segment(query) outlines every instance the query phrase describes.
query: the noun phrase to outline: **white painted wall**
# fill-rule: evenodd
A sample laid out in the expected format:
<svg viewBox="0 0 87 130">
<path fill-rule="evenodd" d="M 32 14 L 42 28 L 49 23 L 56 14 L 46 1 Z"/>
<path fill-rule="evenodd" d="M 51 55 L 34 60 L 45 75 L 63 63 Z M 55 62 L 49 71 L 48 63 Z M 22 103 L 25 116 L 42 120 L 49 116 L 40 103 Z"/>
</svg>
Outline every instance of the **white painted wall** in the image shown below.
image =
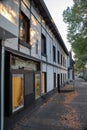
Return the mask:
<svg viewBox="0 0 87 130">
<path fill-rule="evenodd" d="M 28 0 L 25 0 L 25 1 L 21 2 L 21 9 L 25 15 L 30 19 L 30 10 L 29 10 L 30 9 L 30 2 L 28 2 Z M 26 4 L 28 8 L 26 8 Z M 29 8 L 29 9 L 28 9 Z"/>
<path fill-rule="evenodd" d="M 22 0 L 25 5 L 30 9 L 30 0 Z"/>
<path fill-rule="evenodd" d="M 52 49 L 52 38 L 47 34 L 46 33 L 47 38 L 46 36 L 47 42 L 47 60 L 50 64 L 51 63 L 53 62 L 52 58 L 53 60 Z"/>
<path fill-rule="evenodd" d="M 0 27 L 1 27 L 11 33 L 15 35 L 16 36 L 18 36 L 18 30 L 19 16 L 19 12 L 18 14 L 19 10 L 19 1 L 15 0 L 16 1 L 11 0 L 7 0 L 9 1 L 5 0 L 1 2 L 0 3 Z"/>
<path fill-rule="evenodd" d="M 35 7 L 33 3 L 32 2 L 33 6 L 31 6 L 31 11 L 38 21 L 41 23 L 41 17 L 39 13 L 39 10 L 36 8 Z"/>
<path fill-rule="evenodd" d="M 30 38 L 31 52 L 31 56 L 41 59 L 41 25 L 40 24 L 35 17 L 31 14 L 31 23 L 30 34 Z M 38 54 L 36 54 L 36 44 L 38 44 Z"/>
<path fill-rule="evenodd" d="M 20 46 L 20 52 L 24 53 L 25 54 L 30 55 L 30 49 L 28 49 L 28 48 L 21 45 Z"/>
<path fill-rule="evenodd" d="M 59 65 L 57 59 L 57 52 L 59 49 L 60 53 L 60 62 L 61 60 L 61 53 L 65 58 L 67 61 L 67 56 L 63 49 L 62 48 L 59 43 L 60 42 L 56 40 L 48 26 L 46 24 L 44 20 L 42 18 L 42 23 L 41 22 L 41 17 L 38 10 L 33 6 L 35 5 L 31 6 L 31 10 L 32 14 L 30 14 L 30 2 L 28 5 L 28 0 L 23 1 L 25 2 L 28 7 L 28 9 L 22 2 L 22 10 L 27 16 L 31 21 L 30 22 L 30 36 L 31 52 L 31 56 L 39 59 L 42 60 L 42 67 L 41 65 L 42 72 L 46 72 L 47 74 L 47 92 L 48 92 L 54 89 L 53 82 L 53 74 L 55 71 L 56 75 L 56 88 L 57 86 L 57 76 L 58 72 L 59 74 L 63 73 L 61 74 L 66 74 L 67 76 L 67 71 L 66 67 Z M 9 24 L 8 20 L 6 26 L 4 21 L 3 26 L 3 27 L 7 28 L 9 30 L 13 31 L 17 36 L 18 37 L 19 25 L 19 10 L 18 6 L 16 6 L 17 10 L 15 11 L 17 11 L 16 18 L 17 16 L 16 21 L 16 26 L 15 24 L 16 28 L 15 29 L 10 26 L 10 25 L 14 23 Z M 46 38 L 47 57 L 42 56 L 41 53 L 41 33 L 43 33 Z M 16 38 L 14 39 L 12 39 L 6 40 L 5 45 L 6 46 L 11 48 L 15 50 L 18 50 L 18 38 Z M 20 52 L 24 53 L 25 54 L 30 55 L 30 49 L 28 49 L 28 48 L 21 45 L 20 46 Z M 53 62 L 53 44 L 56 48 L 56 62 Z M 38 45 L 38 54 L 36 54 L 36 42 Z M 44 63 L 43 62 L 43 61 L 48 62 L 48 64 Z M 66 75 L 66 79 L 67 81 L 67 77 Z M 10 2 L 12 1 L 10 0 L 9 0 Z M 65 79 L 64 82 L 66 82 Z M 2 20 L 0 23 L 1 24 Z M 52 65 L 57 65 L 55 66 Z M 41 23 L 42 25 L 41 27 Z M 60 82 L 61 84 L 61 81 Z"/>
<path fill-rule="evenodd" d="M 53 67 L 49 65 L 47 65 L 47 92 L 51 91 L 52 89 L 53 91 Z"/>
<path fill-rule="evenodd" d="M 44 63 L 42 63 L 42 72 L 47 72 L 46 69 L 47 71 L 46 66 L 48 66 Z"/>
<path fill-rule="evenodd" d="M 5 42 L 5 47 L 10 47 L 11 49 L 18 50 L 18 38 L 14 38 L 10 39 L 7 39 Z"/>
</svg>

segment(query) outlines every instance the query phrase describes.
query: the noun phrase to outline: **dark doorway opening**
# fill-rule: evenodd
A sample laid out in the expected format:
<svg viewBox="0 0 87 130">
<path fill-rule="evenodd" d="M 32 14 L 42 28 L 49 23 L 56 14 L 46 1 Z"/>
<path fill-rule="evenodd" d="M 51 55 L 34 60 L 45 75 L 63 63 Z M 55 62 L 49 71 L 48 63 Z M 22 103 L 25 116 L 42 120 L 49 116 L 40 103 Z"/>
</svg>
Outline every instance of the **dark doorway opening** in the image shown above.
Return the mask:
<svg viewBox="0 0 87 130">
<path fill-rule="evenodd" d="M 58 92 L 60 92 L 60 74 L 57 74 L 57 84 Z"/>
<path fill-rule="evenodd" d="M 4 74 L 5 75 L 4 82 L 4 113 L 5 117 L 9 116 L 11 112 L 11 108 L 10 110 L 11 106 L 11 94 L 10 81 L 11 80 L 10 77 L 10 53 L 9 52 L 5 52 L 5 67 L 4 65 L 5 69 Z"/>
</svg>

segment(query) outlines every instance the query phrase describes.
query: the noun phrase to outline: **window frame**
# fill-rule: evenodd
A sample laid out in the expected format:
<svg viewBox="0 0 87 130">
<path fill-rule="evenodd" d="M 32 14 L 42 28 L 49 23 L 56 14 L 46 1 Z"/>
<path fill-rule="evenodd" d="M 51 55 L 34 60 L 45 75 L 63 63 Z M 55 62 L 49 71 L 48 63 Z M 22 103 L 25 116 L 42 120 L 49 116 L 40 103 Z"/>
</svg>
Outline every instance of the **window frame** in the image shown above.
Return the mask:
<svg viewBox="0 0 87 130">
<path fill-rule="evenodd" d="M 19 44 L 20 44 L 26 47 L 31 48 L 30 43 L 30 21 L 28 17 L 22 12 L 24 11 L 20 11 L 19 20 Z M 20 33 L 21 29 L 20 31 L 21 25 L 21 17 L 23 17 L 22 20 L 23 18 L 26 28 L 24 28 L 25 33 L 26 37 L 25 36 L 24 41 L 21 37 Z M 22 26 L 23 26 L 23 25 L 22 24 Z"/>
<path fill-rule="evenodd" d="M 46 57 L 46 38 L 42 33 L 41 36 L 41 54 Z"/>
<path fill-rule="evenodd" d="M 56 62 L 56 48 L 53 44 L 53 61 Z"/>
<path fill-rule="evenodd" d="M 63 57 L 61 53 L 61 66 L 63 64 L 62 57 Z"/>
<path fill-rule="evenodd" d="M 60 51 L 58 49 L 58 64 L 60 64 Z"/>
</svg>

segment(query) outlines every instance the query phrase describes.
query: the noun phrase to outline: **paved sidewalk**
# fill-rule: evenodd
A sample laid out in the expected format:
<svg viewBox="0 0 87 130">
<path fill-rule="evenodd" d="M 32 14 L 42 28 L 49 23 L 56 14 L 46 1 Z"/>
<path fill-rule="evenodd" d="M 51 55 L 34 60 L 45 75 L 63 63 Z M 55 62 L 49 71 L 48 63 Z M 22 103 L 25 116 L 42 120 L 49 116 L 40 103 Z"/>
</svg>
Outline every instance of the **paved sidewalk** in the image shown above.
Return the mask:
<svg viewBox="0 0 87 130">
<path fill-rule="evenodd" d="M 34 107 L 37 109 L 32 109 L 34 110 L 30 113 L 29 114 L 27 109 L 27 111 L 23 116 L 22 114 L 20 121 L 19 119 L 13 128 L 8 130 L 87 130 L 87 82 L 85 82 L 82 80 L 77 79 L 74 83 L 74 89 L 73 91 L 73 86 L 67 85 L 62 89 L 61 93 L 59 93 L 55 92 L 52 97 L 51 97 L 42 104 L 37 107 Z"/>
</svg>

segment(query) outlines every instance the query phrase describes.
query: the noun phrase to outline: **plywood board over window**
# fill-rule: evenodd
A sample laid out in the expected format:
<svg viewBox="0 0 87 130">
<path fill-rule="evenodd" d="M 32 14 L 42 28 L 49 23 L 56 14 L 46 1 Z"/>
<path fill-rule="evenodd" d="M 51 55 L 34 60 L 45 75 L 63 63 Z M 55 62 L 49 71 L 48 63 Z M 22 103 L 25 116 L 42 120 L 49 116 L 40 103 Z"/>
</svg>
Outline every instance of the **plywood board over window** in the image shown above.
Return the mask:
<svg viewBox="0 0 87 130">
<path fill-rule="evenodd" d="M 44 95 L 45 94 L 47 90 L 46 85 L 46 72 L 43 72 L 42 75 L 42 85 L 41 94 Z"/>
<path fill-rule="evenodd" d="M 12 77 L 12 111 L 14 112 L 18 110 L 24 106 L 24 85 L 23 81 L 24 83 L 23 74 L 13 74 Z"/>
<path fill-rule="evenodd" d="M 41 92 L 40 87 L 40 73 L 36 73 L 35 76 L 35 99 L 38 99 L 40 96 L 40 90 Z"/>
</svg>

